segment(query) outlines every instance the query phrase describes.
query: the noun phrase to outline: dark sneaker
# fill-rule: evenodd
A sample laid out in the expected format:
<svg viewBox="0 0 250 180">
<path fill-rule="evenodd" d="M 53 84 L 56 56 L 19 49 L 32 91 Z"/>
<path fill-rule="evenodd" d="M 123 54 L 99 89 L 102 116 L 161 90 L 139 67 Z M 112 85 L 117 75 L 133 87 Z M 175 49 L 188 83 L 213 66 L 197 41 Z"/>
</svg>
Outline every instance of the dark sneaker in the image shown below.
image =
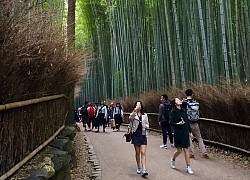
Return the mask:
<svg viewBox="0 0 250 180">
<path fill-rule="evenodd" d="M 206 153 L 204 154 L 203 155 L 204 158 L 209 158 L 208 154 Z"/>
<path fill-rule="evenodd" d="M 190 158 L 195 158 L 194 154 L 190 154 Z"/>
<path fill-rule="evenodd" d="M 148 175 L 148 173 L 146 169 L 145 169 L 141 171 L 141 176 L 144 177 Z"/>
</svg>

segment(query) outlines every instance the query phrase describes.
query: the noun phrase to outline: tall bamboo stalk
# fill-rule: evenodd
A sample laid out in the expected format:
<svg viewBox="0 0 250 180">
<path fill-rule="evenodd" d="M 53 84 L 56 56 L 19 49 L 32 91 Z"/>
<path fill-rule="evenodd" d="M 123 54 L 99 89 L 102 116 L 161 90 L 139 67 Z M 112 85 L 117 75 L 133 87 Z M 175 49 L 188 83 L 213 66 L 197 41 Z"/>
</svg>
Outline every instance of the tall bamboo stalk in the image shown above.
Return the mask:
<svg viewBox="0 0 250 180">
<path fill-rule="evenodd" d="M 145 91 L 154 90 L 158 90 L 165 87 L 184 87 L 188 81 L 203 83 L 217 84 L 221 78 L 226 79 L 228 83 L 232 80 L 240 80 L 248 83 L 249 79 L 249 48 L 250 26 L 249 15 L 250 13 L 248 0 L 237 1 L 209 0 L 204 1 L 198 0 L 184 0 L 180 1 L 172 0 L 132 0 L 128 1 L 114 0 L 106 0 L 106 4 L 100 0 L 80 0 L 85 3 L 84 9 L 85 18 L 89 21 L 83 21 L 86 25 L 89 35 L 86 41 L 93 51 L 95 61 L 91 65 L 92 70 L 88 79 L 84 80 L 82 89 L 91 88 L 91 90 L 83 90 L 82 93 L 85 99 L 91 96 L 95 101 L 105 97 L 113 99 L 123 96 L 136 96 Z M 95 7 L 93 10 L 87 7 Z"/>
</svg>

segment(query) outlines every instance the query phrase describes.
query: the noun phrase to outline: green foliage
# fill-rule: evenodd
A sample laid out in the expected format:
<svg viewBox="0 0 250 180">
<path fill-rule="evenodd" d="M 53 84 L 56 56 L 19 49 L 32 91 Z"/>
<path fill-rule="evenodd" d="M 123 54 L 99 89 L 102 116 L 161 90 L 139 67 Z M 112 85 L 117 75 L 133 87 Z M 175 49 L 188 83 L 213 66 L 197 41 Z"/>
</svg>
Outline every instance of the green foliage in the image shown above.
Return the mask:
<svg viewBox="0 0 250 180">
<path fill-rule="evenodd" d="M 207 1 L 197 0 L 130 0 L 126 1 L 116 0 L 97 0 L 93 1 L 87 0 L 81 0 L 89 4 L 84 6 L 84 22 L 79 31 L 86 33 L 84 44 L 90 44 L 95 54 L 93 58 L 98 61 L 91 71 L 91 80 L 84 81 L 82 88 L 87 87 L 93 87 L 93 94 L 83 93 L 83 97 L 92 97 L 95 99 L 112 98 L 124 96 L 138 95 L 142 92 L 153 90 L 158 90 L 167 87 L 185 87 L 186 82 L 193 82 L 213 84 L 219 84 L 221 79 L 225 79 L 228 83 L 233 80 L 248 83 L 250 80 L 250 75 L 249 71 L 250 67 L 250 24 L 249 19 L 250 11 L 248 7 L 249 1 L 245 0 L 241 1 L 237 0 L 228 1 L 218 0 Z M 117 83 L 117 72 L 121 72 L 123 76 L 118 78 L 121 80 Z M 99 91 L 98 82 L 102 82 L 102 87 L 103 91 Z"/>
</svg>

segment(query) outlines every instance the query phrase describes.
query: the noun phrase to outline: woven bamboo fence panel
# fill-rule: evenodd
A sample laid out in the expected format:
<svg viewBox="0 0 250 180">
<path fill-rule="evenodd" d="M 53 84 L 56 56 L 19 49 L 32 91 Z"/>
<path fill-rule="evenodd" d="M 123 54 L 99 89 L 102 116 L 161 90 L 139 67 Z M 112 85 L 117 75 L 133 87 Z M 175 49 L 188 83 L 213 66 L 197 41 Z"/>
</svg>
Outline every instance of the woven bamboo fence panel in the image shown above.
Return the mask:
<svg viewBox="0 0 250 180">
<path fill-rule="evenodd" d="M 19 162 L 49 138 L 64 124 L 66 115 L 68 110 L 67 106 L 68 102 L 67 98 L 63 95 L 53 96 L 40 98 L 24 102 L 20 102 L 3 105 L 0 106 L 0 176 L 16 165 Z M 2 109 L 4 105 L 6 108 Z"/>
</svg>

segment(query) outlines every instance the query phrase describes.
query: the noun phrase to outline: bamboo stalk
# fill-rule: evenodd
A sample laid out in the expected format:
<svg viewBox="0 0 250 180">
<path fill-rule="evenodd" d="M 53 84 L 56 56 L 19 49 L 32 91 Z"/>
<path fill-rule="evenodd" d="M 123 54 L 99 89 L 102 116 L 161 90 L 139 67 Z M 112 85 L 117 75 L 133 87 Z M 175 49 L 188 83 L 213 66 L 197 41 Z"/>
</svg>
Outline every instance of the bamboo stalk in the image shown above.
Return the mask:
<svg viewBox="0 0 250 180">
<path fill-rule="evenodd" d="M 176 9 L 176 4 L 175 0 L 172 0 L 173 9 L 174 15 L 175 28 L 176 32 L 177 45 L 179 58 L 180 64 L 178 65 L 180 65 L 181 81 L 181 85 L 184 87 L 186 87 L 186 83 L 184 69 L 183 56 L 182 52 L 181 39 L 180 41 L 179 23 L 177 14 Z"/>
<path fill-rule="evenodd" d="M 202 37 L 203 54 L 205 63 L 204 62 L 205 68 L 205 74 L 206 80 L 210 85 L 212 81 L 211 77 L 211 73 L 210 64 L 208 60 L 208 54 L 207 45 L 207 41 L 205 31 L 203 16 L 201 2 L 201 0 L 197 0 L 199 16 L 200 24 L 200 29 Z"/>
<path fill-rule="evenodd" d="M 223 1 L 221 0 L 219 1 L 220 7 L 220 12 L 221 24 L 222 40 L 223 53 L 224 59 L 225 76 L 227 82 L 230 83 L 229 65 L 228 60 L 228 55 L 227 46 L 225 25 L 225 23 L 224 8 Z"/>
<path fill-rule="evenodd" d="M 56 95 L 44 97 L 34 99 L 23 101 L 17 102 L 1 105 L 0 106 L 0 111 L 2 111 L 15 108 L 21 107 L 29 105 L 43 102 L 52 100 L 61 98 L 65 98 L 68 99 L 68 97 L 64 94 L 59 94 L 61 95 Z"/>
</svg>

